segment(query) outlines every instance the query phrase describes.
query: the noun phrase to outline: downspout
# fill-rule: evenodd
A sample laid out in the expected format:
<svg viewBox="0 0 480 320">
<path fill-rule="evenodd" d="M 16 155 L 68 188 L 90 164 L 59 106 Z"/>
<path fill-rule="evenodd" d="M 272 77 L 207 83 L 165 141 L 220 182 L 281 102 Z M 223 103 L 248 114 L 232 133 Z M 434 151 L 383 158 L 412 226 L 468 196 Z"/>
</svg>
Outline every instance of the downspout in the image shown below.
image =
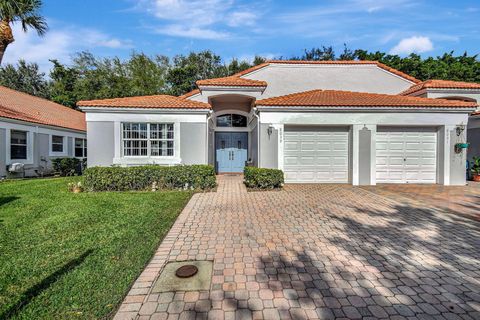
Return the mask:
<svg viewBox="0 0 480 320">
<path fill-rule="evenodd" d="M 258 115 L 258 111 L 257 107 L 254 107 L 253 110 L 253 114 L 257 119 L 257 167 L 260 167 L 260 119 Z"/>
<path fill-rule="evenodd" d="M 210 164 L 208 163 L 209 153 L 209 149 L 210 151 L 209 144 L 209 125 L 211 118 L 213 115 L 213 110 L 209 110 L 206 121 L 206 148 L 207 146 L 206 155 L 206 164 Z"/>
</svg>

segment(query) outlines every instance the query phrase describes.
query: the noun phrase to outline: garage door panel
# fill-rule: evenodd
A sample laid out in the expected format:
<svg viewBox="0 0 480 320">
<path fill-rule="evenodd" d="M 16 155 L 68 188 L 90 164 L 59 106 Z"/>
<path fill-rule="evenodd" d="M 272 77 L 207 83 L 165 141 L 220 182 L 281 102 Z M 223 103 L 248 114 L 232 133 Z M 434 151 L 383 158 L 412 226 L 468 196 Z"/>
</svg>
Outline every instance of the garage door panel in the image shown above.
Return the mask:
<svg viewBox="0 0 480 320">
<path fill-rule="evenodd" d="M 349 161 L 348 155 L 349 149 L 348 145 L 349 141 L 347 130 L 341 130 L 334 128 L 327 129 L 310 127 L 308 128 L 295 128 L 296 131 L 290 128 L 286 128 L 285 137 L 284 162 L 284 171 L 287 182 L 335 182 L 344 183 L 348 182 L 348 171 Z M 295 144 L 301 146 L 293 148 Z"/>
<path fill-rule="evenodd" d="M 377 154 L 376 162 L 377 166 L 377 171 L 376 175 L 378 183 L 436 183 L 437 148 L 437 135 L 433 128 L 409 128 L 402 132 L 401 129 L 397 128 L 389 130 L 382 128 L 377 134 L 376 148 Z"/>
</svg>

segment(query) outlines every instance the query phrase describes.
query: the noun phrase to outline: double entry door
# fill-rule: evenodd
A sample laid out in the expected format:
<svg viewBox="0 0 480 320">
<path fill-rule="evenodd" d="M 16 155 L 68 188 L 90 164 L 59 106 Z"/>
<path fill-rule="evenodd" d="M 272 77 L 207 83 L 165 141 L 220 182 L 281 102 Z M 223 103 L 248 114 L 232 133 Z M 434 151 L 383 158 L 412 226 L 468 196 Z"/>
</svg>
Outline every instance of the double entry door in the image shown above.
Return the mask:
<svg viewBox="0 0 480 320">
<path fill-rule="evenodd" d="M 217 169 L 218 173 L 238 173 L 243 172 L 245 164 L 247 160 L 248 138 L 248 132 L 217 132 L 215 141 L 216 147 L 216 155 Z"/>
</svg>

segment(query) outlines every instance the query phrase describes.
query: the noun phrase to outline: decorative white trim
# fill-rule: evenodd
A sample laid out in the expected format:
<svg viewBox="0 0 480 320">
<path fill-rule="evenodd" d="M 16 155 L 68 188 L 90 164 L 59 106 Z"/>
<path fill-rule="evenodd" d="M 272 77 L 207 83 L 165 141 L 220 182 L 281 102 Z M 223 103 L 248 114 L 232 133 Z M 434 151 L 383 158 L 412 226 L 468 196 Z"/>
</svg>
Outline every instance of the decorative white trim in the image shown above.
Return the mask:
<svg viewBox="0 0 480 320">
<path fill-rule="evenodd" d="M 199 88 L 201 92 L 206 91 L 230 91 L 251 92 L 263 92 L 266 88 L 267 86 L 217 86 L 210 85 L 212 86 L 205 85 L 201 85 L 203 86 L 199 86 Z M 252 79 L 247 79 L 250 80 Z"/>
<path fill-rule="evenodd" d="M 375 112 L 389 110 L 400 112 L 404 111 L 408 112 L 413 111 L 451 113 L 469 113 L 475 111 L 477 107 L 464 107 L 460 108 L 456 107 L 449 107 L 445 108 L 437 107 L 393 107 L 389 106 L 369 107 L 347 106 L 290 106 L 263 106 L 259 105 L 257 107 L 259 111 L 270 112 L 315 112 L 322 111 L 341 112 L 358 113 Z"/>
<path fill-rule="evenodd" d="M 126 121 L 114 121 L 114 149 L 115 155 L 113 159 L 113 164 L 125 166 L 134 165 L 156 164 L 163 165 L 177 165 L 183 163 L 180 154 L 180 122 L 176 121 L 139 121 L 130 120 Z M 123 156 L 122 129 L 122 122 L 132 122 L 136 123 L 140 122 L 147 123 L 174 123 L 174 152 L 173 156 Z"/>
<path fill-rule="evenodd" d="M 61 157 L 68 156 L 68 147 L 67 145 L 68 137 L 62 134 L 49 134 L 49 156 L 52 157 Z M 63 144 L 62 152 L 57 152 L 53 151 L 53 146 L 52 142 L 53 138 L 54 135 L 62 137 L 62 146 Z"/>
<path fill-rule="evenodd" d="M 186 122 L 190 123 L 195 122 L 200 123 L 204 123 L 208 113 L 187 114 L 157 113 L 137 113 L 135 112 L 127 113 L 86 113 L 86 122 L 113 122 L 117 121 L 122 122 L 159 122 L 163 123 L 168 122 L 172 123 L 175 122 Z"/>
<path fill-rule="evenodd" d="M 89 106 L 87 107 L 80 107 L 80 111 L 81 110 L 87 113 L 112 113 L 147 114 L 206 114 L 211 110 L 207 108 L 203 109 L 195 108 L 190 109 L 184 108 L 132 108 L 124 107 L 120 108 L 112 107 L 99 107 Z"/>
</svg>

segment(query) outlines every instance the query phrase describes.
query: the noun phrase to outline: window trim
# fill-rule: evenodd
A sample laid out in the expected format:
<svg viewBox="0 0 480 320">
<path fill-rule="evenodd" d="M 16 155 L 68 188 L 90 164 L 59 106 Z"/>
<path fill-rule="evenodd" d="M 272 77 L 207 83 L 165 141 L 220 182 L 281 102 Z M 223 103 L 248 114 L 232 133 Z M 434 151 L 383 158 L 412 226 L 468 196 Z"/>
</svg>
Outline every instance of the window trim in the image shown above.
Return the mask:
<svg viewBox="0 0 480 320">
<path fill-rule="evenodd" d="M 67 145 L 68 137 L 63 135 L 57 134 L 49 134 L 49 156 L 54 156 L 52 157 L 59 156 L 67 156 L 68 154 L 68 149 Z M 61 152 L 53 151 L 53 136 L 55 136 L 62 137 L 63 151 Z"/>
<path fill-rule="evenodd" d="M 25 129 L 21 128 L 7 127 L 6 133 L 5 138 L 6 136 L 6 165 L 10 165 L 10 164 L 14 163 L 33 164 L 33 132 L 30 130 Z M 13 131 L 19 131 L 26 132 L 27 134 L 27 159 L 12 159 L 11 156 L 11 132 Z"/>
<path fill-rule="evenodd" d="M 73 137 L 72 146 L 73 153 L 73 157 L 80 159 L 84 159 L 88 157 L 88 153 L 87 151 L 87 156 L 85 156 L 88 146 L 88 142 L 86 147 L 85 144 L 87 142 L 87 138 Z M 80 157 L 76 156 L 76 142 L 77 138 L 78 140 L 82 140 L 82 156 Z"/>
<path fill-rule="evenodd" d="M 20 146 L 25 147 L 25 158 L 11 158 L 11 160 L 20 161 L 24 161 L 28 159 L 28 147 L 29 143 L 28 138 L 28 133 L 27 131 L 19 130 L 12 130 L 14 129 L 10 130 L 10 147 L 9 145 L 10 151 L 10 157 L 12 157 L 12 147 L 15 146 Z M 12 137 L 12 133 L 13 131 L 26 134 L 25 135 L 25 144 L 14 143 L 13 144 L 11 139 Z"/>
<path fill-rule="evenodd" d="M 113 160 L 113 164 L 124 165 L 160 164 L 161 165 L 172 165 L 181 164 L 180 149 L 180 123 L 172 119 L 160 119 L 156 121 L 129 120 L 123 121 L 115 121 L 114 125 L 115 129 L 115 156 Z M 123 123 L 171 124 L 173 124 L 174 128 L 174 137 L 173 156 L 124 156 L 123 151 Z M 150 138 L 150 126 L 147 126 L 148 131 L 148 135 Z M 150 139 L 146 140 L 150 142 Z"/>
</svg>

